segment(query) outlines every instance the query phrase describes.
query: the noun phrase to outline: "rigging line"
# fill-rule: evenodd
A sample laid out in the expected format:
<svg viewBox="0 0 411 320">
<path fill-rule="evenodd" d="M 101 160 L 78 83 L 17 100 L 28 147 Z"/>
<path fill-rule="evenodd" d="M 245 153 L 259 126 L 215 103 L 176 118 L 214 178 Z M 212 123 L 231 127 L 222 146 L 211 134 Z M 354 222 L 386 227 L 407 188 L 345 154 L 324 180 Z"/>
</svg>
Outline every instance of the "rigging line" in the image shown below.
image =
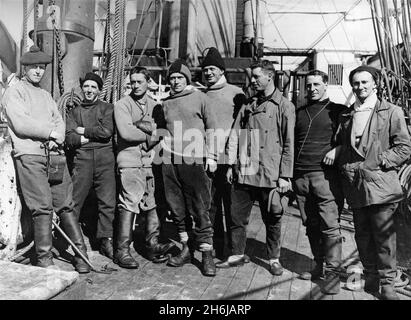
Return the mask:
<svg viewBox="0 0 411 320">
<path fill-rule="evenodd" d="M 292 13 L 292 10 L 300 4 L 303 0 L 299 0 L 296 4 L 289 9 Z M 281 16 L 277 17 L 278 20 L 282 18 L 284 15 L 283 13 Z M 267 4 L 266 5 L 267 7 Z"/>
<path fill-rule="evenodd" d="M 352 50 L 354 50 L 354 46 L 352 45 L 351 40 L 350 40 L 345 27 L 345 23 L 343 23 L 347 20 L 344 19 L 344 22 L 340 25 L 342 25 L 342 28 L 349 44 Z M 334 0 L 332 0 L 333 5 L 336 10 L 338 10 L 337 6 L 336 5 Z"/>
<path fill-rule="evenodd" d="M 268 13 L 267 3 L 265 3 L 265 8 L 266 6 L 267 13 L 271 21 L 277 32 L 278 33 L 281 40 L 284 44 L 288 50 L 290 49 L 285 40 L 282 36 L 281 33 L 274 20 L 271 16 L 269 12 Z"/>
</svg>

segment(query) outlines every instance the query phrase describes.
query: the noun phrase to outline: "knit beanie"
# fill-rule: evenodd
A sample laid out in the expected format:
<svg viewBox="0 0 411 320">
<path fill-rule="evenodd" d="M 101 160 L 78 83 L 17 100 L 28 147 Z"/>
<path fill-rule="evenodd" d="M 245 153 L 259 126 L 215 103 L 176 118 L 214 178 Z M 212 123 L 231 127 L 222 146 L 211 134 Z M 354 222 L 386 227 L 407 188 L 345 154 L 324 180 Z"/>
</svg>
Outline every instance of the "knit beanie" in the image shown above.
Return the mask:
<svg viewBox="0 0 411 320">
<path fill-rule="evenodd" d="M 49 64 L 52 60 L 51 56 L 41 51 L 39 47 L 33 45 L 28 52 L 24 53 L 21 58 L 20 61 L 22 65 L 45 64 Z"/>
<path fill-rule="evenodd" d="M 190 84 L 191 82 L 191 73 L 189 69 L 184 60 L 180 59 L 178 59 L 172 63 L 169 68 L 167 74 L 167 79 L 169 80 L 170 75 L 174 73 L 179 73 L 183 75 L 184 75 L 187 80 L 187 84 Z"/>
<path fill-rule="evenodd" d="M 215 47 L 210 47 L 205 57 L 202 62 L 201 67 L 204 68 L 208 66 L 215 66 L 222 70 L 225 70 L 225 65 L 224 61 L 221 56 L 219 52 Z"/>
<path fill-rule="evenodd" d="M 366 65 L 362 65 L 358 67 L 350 72 L 349 77 L 349 81 L 352 86 L 352 82 L 354 74 L 361 72 L 367 72 L 371 74 L 375 82 L 377 83 L 379 78 L 379 70 L 373 67 L 371 67 Z"/>
<path fill-rule="evenodd" d="M 100 91 L 101 91 L 103 86 L 103 82 L 102 78 L 98 75 L 92 72 L 88 72 L 84 77 L 85 78 L 80 78 L 80 87 L 82 87 L 85 81 L 90 80 L 95 81 L 97 84 Z"/>
</svg>

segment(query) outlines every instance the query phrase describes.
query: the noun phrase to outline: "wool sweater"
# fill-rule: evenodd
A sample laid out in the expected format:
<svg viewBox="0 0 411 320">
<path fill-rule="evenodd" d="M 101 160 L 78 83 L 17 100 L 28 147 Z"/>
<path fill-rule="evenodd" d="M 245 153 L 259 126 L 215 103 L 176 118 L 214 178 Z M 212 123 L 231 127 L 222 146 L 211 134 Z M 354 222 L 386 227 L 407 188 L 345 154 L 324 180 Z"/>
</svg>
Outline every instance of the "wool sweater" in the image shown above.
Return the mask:
<svg viewBox="0 0 411 320">
<path fill-rule="evenodd" d="M 224 152 L 230 131 L 235 120 L 237 114 L 241 108 L 242 105 L 246 102 L 246 98 L 242 90 L 238 87 L 227 83 L 225 79 L 221 83 L 217 83 L 205 89 L 204 92 L 209 98 L 216 117 L 216 130 L 215 134 L 218 145 L 218 155 L 219 163 L 224 163 L 228 162 L 224 158 Z"/>
<path fill-rule="evenodd" d="M 168 135 L 164 139 L 162 145 L 165 150 L 177 155 L 192 158 L 208 158 L 217 159 L 217 150 L 215 146 L 214 134 L 217 124 L 215 112 L 208 97 L 204 93 L 190 88 L 183 91 L 177 94 L 171 95 L 163 101 L 162 116 L 162 121 L 156 121 L 159 128 L 165 128 Z"/>
<path fill-rule="evenodd" d="M 104 148 L 112 149 L 113 123 L 113 105 L 99 100 L 89 103 L 84 102 L 79 106 L 70 111 L 66 120 L 66 144 L 71 149 L 80 149 L 85 150 L 89 149 Z M 89 142 L 81 145 L 81 136 L 74 131 L 78 127 L 84 127 L 84 137 L 90 140 Z"/>
<path fill-rule="evenodd" d="M 296 158 L 294 167 L 295 171 L 319 171 L 323 170 L 322 161 L 326 153 L 334 147 L 333 139 L 338 126 L 338 115 L 348 108 L 344 105 L 333 103 L 328 99 L 307 105 L 302 107 L 297 110 L 296 115 L 295 137 L 296 149 L 295 154 Z M 312 121 L 310 125 L 310 118 Z"/>
<path fill-rule="evenodd" d="M 8 124 L 13 144 L 14 154 L 15 157 L 27 154 L 34 155 L 46 155 L 46 151 L 43 147 L 43 143 L 49 140 L 50 133 L 54 130 L 62 135 L 65 133 L 65 124 L 51 95 L 45 90 L 32 84 L 24 78 L 13 86 L 8 88 L 5 93 L 2 100 L 2 104 L 6 111 Z"/>
<path fill-rule="evenodd" d="M 156 101 L 146 95 L 143 99 L 146 102 L 142 104 L 134 100 L 131 96 L 127 96 L 117 101 L 114 107 L 114 116 L 117 133 L 117 163 L 119 168 L 142 167 L 151 167 L 153 155 L 153 151 L 148 151 L 147 142 L 152 139 L 141 130 L 134 125 L 135 122 L 141 120 L 153 121 L 152 116 L 153 110 L 157 105 Z"/>
</svg>

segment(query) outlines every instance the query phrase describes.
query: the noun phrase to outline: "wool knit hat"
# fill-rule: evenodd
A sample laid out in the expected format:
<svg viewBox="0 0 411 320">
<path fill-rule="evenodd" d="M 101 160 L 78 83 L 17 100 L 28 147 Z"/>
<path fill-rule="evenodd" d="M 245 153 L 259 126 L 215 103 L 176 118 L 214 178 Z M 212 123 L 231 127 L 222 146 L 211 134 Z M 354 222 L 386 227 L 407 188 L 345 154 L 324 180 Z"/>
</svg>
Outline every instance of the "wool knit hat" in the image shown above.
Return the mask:
<svg viewBox="0 0 411 320">
<path fill-rule="evenodd" d="M 191 73 L 189 69 L 184 60 L 180 59 L 178 59 L 172 63 L 169 68 L 167 74 L 167 79 L 169 80 L 170 75 L 174 73 L 179 73 L 184 75 L 187 80 L 187 84 L 190 84 L 191 82 Z"/>
<path fill-rule="evenodd" d="M 375 82 L 377 83 L 379 79 L 379 70 L 373 67 L 371 67 L 366 65 L 362 65 L 358 67 L 350 72 L 349 77 L 349 81 L 351 85 L 352 83 L 352 82 L 354 74 L 361 72 L 367 72 L 371 74 Z"/>
<path fill-rule="evenodd" d="M 215 66 L 222 70 L 225 70 L 225 65 L 224 61 L 221 56 L 219 52 L 215 47 L 210 47 L 205 57 L 202 62 L 201 67 L 204 68 L 208 66 Z"/>
<path fill-rule="evenodd" d="M 103 85 L 103 81 L 101 77 L 98 75 L 92 72 L 88 72 L 84 77 L 85 78 L 80 78 L 80 87 L 82 87 L 85 81 L 90 80 L 94 81 L 97 83 L 99 90 L 102 90 Z"/>
<path fill-rule="evenodd" d="M 41 51 L 39 47 L 33 45 L 28 52 L 24 53 L 21 58 L 20 61 L 22 65 L 45 64 L 49 64 L 52 60 L 51 56 Z"/>
</svg>

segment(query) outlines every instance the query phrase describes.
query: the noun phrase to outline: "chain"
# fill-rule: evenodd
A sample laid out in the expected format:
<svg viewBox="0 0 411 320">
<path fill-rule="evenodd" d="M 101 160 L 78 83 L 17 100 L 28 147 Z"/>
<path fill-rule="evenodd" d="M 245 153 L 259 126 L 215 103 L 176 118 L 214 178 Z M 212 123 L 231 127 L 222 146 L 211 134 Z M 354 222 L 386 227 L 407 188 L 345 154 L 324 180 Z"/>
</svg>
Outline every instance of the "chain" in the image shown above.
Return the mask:
<svg viewBox="0 0 411 320">
<path fill-rule="evenodd" d="M 63 59 L 61 47 L 61 41 L 60 32 L 57 27 L 55 15 L 55 10 L 53 10 L 50 15 L 52 19 L 53 29 L 56 40 L 57 68 L 58 83 L 60 95 L 64 94 L 64 87 L 63 68 L 62 59 Z M 49 0 L 49 6 L 55 6 L 55 0 Z"/>
</svg>

